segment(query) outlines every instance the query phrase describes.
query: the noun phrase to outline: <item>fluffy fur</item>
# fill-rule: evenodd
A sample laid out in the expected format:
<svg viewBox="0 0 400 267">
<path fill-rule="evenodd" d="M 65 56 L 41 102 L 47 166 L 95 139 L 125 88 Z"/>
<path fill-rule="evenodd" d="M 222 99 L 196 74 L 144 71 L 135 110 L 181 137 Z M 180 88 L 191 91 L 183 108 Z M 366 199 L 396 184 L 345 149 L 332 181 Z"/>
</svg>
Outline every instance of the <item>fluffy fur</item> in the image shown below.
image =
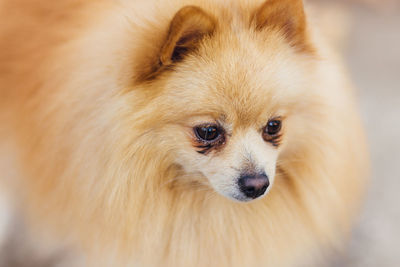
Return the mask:
<svg viewBox="0 0 400 267">
<path fill-rule="evenodd" d="M 314 260 L 321 246 L 336 245 L 348 231 L 361 194 L 366 165 L 363 134 L 353 101 L 353 91 L 336 58 L 304 17 L 300 0 L 238 1 L 166 1 L 10 0 L 0 2 L 0 89 L 1 149 L 5 187 L 12 189 L 34 235 L 71 246 L 83 254 L 85 266 L 289 266 Z M 217 173 L 231 173 L 224 164 L 235 164 L 240 148 L 253 149 L 262 148 L 274 182 L 266 197 L 247 203 L 233 201 L 216 192 L 225 193 L 227 189 L 214 181 Z M 195 151 L 190 134 L 195 123 L 222 117 L 233 134 L 223 149 L 203 156 Z M 283 116 L 283 135 L 280 146 L 276 148 L 262 141 L 259 131 L 272 115 Z M 170 23 L 179 10 L 186 5 L 196 6 L 194 14 L 181 13 L 182 22 Z M 175 51 L 177 44 L 184 48 Z"/>
</svg>

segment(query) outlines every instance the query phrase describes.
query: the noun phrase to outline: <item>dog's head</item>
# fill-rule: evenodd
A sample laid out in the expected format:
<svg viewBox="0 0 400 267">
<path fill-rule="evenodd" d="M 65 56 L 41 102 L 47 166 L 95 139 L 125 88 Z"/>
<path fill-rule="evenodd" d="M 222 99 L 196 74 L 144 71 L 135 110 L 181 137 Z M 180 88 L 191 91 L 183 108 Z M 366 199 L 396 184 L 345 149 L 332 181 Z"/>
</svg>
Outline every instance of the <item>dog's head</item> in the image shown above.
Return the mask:
<svg viewBox="0 0 400 267">
<path fill-rule="evenodd" d="M 269 0 L 262 5 L 242 16 L 212 14 L 198 7 L 187 6 L 179 10 L 171 21 L 168 33 L 154 61 L 142 79 L 153 88 L 160 88 L 152 97 L 151 103 L 156 110 L 153 114 L 161 126 L 159 136 L 169 146 L 175 162 L 189 175 L 205 178 L 214 190 L 227 197 L 240 201 L 248 201 L 261 197 L 267 193 L 274 181 L 278 158 L 295 123 L 292 119 L 306 97 L 307 78 L 313 49 L 309 43 L 301 0 Z"/>
</svg>

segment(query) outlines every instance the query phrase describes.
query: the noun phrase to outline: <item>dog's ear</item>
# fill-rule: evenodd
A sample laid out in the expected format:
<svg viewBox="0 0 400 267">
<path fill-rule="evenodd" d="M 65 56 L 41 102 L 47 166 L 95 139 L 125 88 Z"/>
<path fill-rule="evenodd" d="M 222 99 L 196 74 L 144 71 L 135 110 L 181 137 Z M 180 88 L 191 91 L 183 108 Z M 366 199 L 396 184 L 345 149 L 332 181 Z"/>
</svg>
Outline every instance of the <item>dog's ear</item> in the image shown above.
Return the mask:
<svg viewBox="0 0 400 267">
<path fill-rule="evenodd" d="M 290 43 L 292 45 L 301 51 L 306 51 L 310 52 L 313 51 L 312 47 L 309 43 L 306 27 L 306 19 L 303 6 L 303 0 L 266 0 L 256 11 L 253 16 L 252 21 L 257 30 L 261 31 L 265 29 L 274 29 L 280 31 Z"/>
<path fill-rule="evenodd" d="M 217 21 L 214 17 L 198 7 L 192 6 L 185 6 L 176 13 L 169 25 L 169 28 L 164 37 L 163 37 L 161 32 L 157 36 L 153 36 L 149 39 L 146 39 L 147 44 L 142 47 L 149 47 L 148 43 L 156 46 L 154 50 L 148 50 L 140 54 L 139 58 L 136 62 L 136 79 L 139 81 L 144 81 L 152 79 L 174 63 L 184 58 L 186 54 L 194 50 L 198 47 L 199 41 L 213 33 L 217 25 Z"/>
<path fill-rule="evenodd" d="M 175 15 L 170 24 L 168 35 L 161 49 L 159 59 L 162 66 L 167 66 L 183 58 L 185 54 L 195 49 L 199 41 L 206 36 L 212 34 L 216 26 L 216 22 L 215 18 L 198 7 L 192 6 L 186 6 L 179 10 Z"/>
</svg>

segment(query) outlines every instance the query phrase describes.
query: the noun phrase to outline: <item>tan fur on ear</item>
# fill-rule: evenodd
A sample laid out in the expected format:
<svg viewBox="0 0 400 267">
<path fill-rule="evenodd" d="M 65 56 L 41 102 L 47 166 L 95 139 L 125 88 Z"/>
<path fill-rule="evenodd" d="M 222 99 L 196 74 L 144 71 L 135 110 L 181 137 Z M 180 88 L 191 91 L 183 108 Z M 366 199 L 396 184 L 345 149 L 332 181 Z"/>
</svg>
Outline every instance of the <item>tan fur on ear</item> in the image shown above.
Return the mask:
<svg viewBox="0 0 400 267">
<path fill-rule="evenodd" d="M 301 51 L 311 52 L 314 50 L 308 41 L 306 29 L 306 19 L 303 6 L 303 0 L 267 0 L 255 13 L 253 17 L 253 22 L 258 30 L 262 30 L 265 28 L 273 28 L 282 32 L 292 45 Z"/>
<path fill-rule="evenodd" d="M 182 57 L 184 53 L 193 49 L 201 38 L 212 33 L 216 26 L 216 20 L 200 8 L 193 6 L 186 6 L 178 11 L 171 22 L 167 39 L 161 50 L 160 57 L 160 61 L 162 65 L 168 65 Z"/>
<path fill-rule="evenodd" d="M 138 82 L 148 81 L 153 79 L 174 62 L 181 60 L 188 52 L 195 50 L 200 40 L 206 36 L 211 35 L 214 31 L 217 25 L 217 20 L 211 15 L 207 13 L 201 8 L 194 6 L 186 6 L 177 11 L 168 26 L 168 30 L 155 27 L 144 28 L 144 34 L 143 43 L 139 48 L 134 67 L 135 79 Z"/>
</svg>

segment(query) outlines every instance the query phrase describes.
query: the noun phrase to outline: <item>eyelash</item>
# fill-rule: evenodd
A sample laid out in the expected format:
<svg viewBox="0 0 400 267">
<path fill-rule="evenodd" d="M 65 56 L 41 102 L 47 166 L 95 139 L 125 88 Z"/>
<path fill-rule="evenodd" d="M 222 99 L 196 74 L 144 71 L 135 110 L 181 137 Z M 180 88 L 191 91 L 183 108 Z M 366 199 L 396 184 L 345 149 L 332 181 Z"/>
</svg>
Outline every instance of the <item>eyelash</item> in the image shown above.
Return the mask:
<svg viewBox="0 0 400 267">
<path fill-rule="evenodd" d="M 281 141 L 282 134 L 277 134 L 279 135 L 272 136 L 268 139 L 264 141 L 271 143 L 273 146 L 278 147 L 280 145 Z"/>
<path fill-rule="evenodd" d="M 210 144 L 206 144 L 208 145 L 202 145 L 196 146 L 196 147 L 201 149 L 196 151 L 201 154 L 206 154 L 213 146 Z"/>
</svg>

